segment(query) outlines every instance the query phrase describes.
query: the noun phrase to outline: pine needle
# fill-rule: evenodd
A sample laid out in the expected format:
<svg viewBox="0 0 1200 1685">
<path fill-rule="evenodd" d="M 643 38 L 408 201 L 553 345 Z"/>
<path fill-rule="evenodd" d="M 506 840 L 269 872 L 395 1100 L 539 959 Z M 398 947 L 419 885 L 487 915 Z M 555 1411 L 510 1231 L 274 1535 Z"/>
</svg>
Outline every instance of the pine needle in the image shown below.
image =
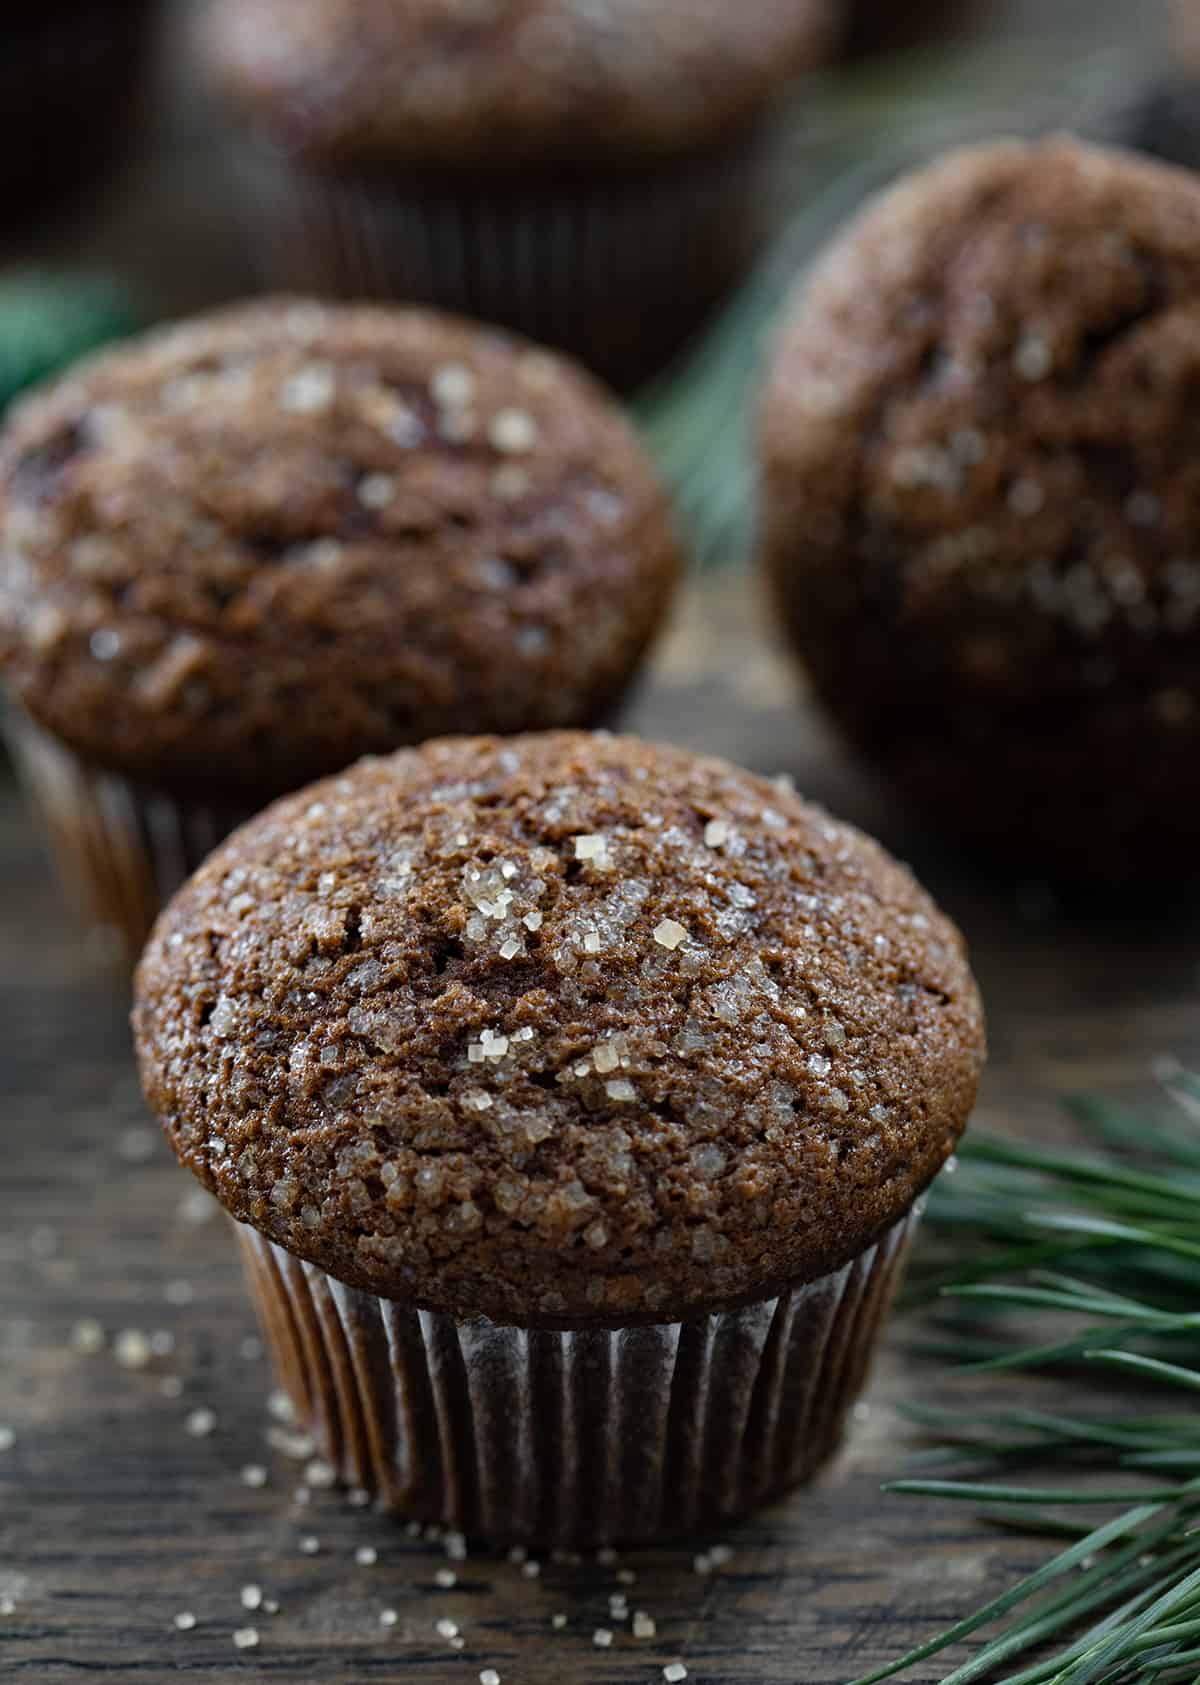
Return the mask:
<svg viewBox="0 0 1200 1685">
<path fill-rule="evenodd" d="M 955 1175 L 938 1183 L 928 1209 L 929 1243 L 919 1255 L 911 1298 L 944 1334 L 941 1355 L 961 1369 L 1104 1371 L 1106 1380 L 1089 1384 L 1085 1397 L 1104 1406 L 1103 1413 L 915 1406 L 905 1412 L 938 1441 L 936 1464 L 968 1460 L 978 1468 L 1077 1470 L 1079 1483 L 1044 1486 L 990 1478 L 909 1478 L 889 1483 L 890 1492 L 983 1505 L 989 1520 L 1071 1540 L 1051 1561 L 974 1614 L 855 1685 L 876 1685 L 1000 1622 L 1000 1631 L 942 1680 L 942 1685 L 1165 1685 L 1177 1679 L 1195 1683 L 1200 1669 L 1200 1417 L 1189 1397 L 1200 1389 L 1200 1246 L 1197 1241 L 1200 1082 L 1176 1072 L 1166 1086 L 1175 1114 L 1163 1119 L 1085 1099 L 1069 1104 L 1097 1145 L 1088 1151 L 1050 1150 L 983 1136 L 965 1145 Z M 992 1340 L 962 1333 L 956 1319 L 964 1307 L 999 1318 Z M 1054 1511 L 1123 1505 L 1117 1517 L 1087 1530 Z M 1147 1387 L 1180 1396 L 1181 1410 L 1145 1411 Z M 1063 1236 L 1056 1269 L 1047 1269 L 1045 1232 Z M 1053 1340 L 1029 1341 L 1031 1318 L 1058 1328 Z M 1048 1655 L 1015 1673 L 1005 1671 L 1016 1657 L 1049 1649 Z M 1114 1476 L 1158 1479 L 1155 1485 L 1114 1485 Z"/>
<path fill-rule="evenodd" d="M 137 330 L 141 314 L 138 304 L 115 279 L 103 275 L 85 276 L 13 271 L 0 278 L 0 410 L 28 387 L 46 379 L 84 355 Z"/>
</svg>

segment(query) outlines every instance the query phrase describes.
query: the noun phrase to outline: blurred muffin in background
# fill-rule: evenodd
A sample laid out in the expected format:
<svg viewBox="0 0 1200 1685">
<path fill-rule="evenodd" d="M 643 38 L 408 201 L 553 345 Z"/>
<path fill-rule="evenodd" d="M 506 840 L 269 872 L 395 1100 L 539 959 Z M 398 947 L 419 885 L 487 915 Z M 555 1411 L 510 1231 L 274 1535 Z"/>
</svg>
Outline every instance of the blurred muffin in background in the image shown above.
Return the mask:
<svg viewBox="0 0 1200 1685">
<path fill-rule="evenodd" d="M 1056 139 L 1038 145 L 998 144 L 958 152 L 885 194 L 837 243 L 799 293 L 775 349 L 761 414 L 766 559 L 781 612 L 824 700 L 851 740 L 941 826 L 1011 861 L 1071 878 L 1120 879 L 1144 870 L 1194 872 L 1200 835 L 1200 313 L 1200 184 L 1191 175 L 1121 153 Z"/>
<path fill-rule="evenodd" d="M 0 241 L 14 228 L 55 209 L 62 198 L 92 183 L 121 151 L 139 102 L 152 32 L 153 0 L 41 0 L 35 5 L 16 0 L 3 8 L 0 34 Z"/>
<path fill-rule="evenodd" d="M 338 1474 L 396 1513 L 495 1540 L 580 1548 L 708 1530 L 810 1477 L 835 1448 L 870 1361 L 927 1188 L 954 1151 L 974 1101 L 985 1052 L 982 1010 L 960 935 L 908 873 L 858 831 L 729 763 L 607 734 L 552 733 L 427 743 L 289 796 L 228 839 L 164 912 L 138 970 L 134 1026 L 145 1095 L 177 1154 L 232 1216 L 281 1383 Z"/>
<path fill-rule="evenodd" d="M 760 180 L 768 113 L 793 76 L 827 58 L 836 45 L 838 0 L 543 0 L 211 0 L 200 39 L 216 85 L 244 127 L 249 220 L 267 283 L 325 295 L 419 299 L 499 322 L 569 351 L 618 385 L 629 385 L 665 363 L 724 295 L 753 252 L 761 209 Z"/>
<path fill-rule="evenodd" d="M 8 734 L 67 870 L 101 923 L 117 927 L 134 953 L 163 900 L 232 825 L 272 797 L 372 753 L 439 734 L 588 724 L 609 717 L 666 609 L 679 562 L 664 497 L 630 428 L 600 388 L 561 359 L 472 324 L 419 312 L 273 299 L 161 331 L 93 360 L 16 408 L 0 446 L 0 664 L 13 699 Z"/>
</svg>

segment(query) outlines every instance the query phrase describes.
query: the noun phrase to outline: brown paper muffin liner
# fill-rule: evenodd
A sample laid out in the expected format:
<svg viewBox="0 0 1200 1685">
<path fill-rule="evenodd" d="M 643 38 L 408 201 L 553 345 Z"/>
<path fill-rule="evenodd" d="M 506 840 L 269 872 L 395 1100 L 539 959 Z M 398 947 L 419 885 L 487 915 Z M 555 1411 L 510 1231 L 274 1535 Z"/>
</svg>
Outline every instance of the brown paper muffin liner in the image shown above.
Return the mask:
<svg viewBox="0 0 1200 1685">
<path fill-rule="evenodd" d="M 384 1510 L 496 1540 L 573 1548 L 667 1537 L 733 1518 L 812 1475 L 837 1446 L 847 1412 L 861 1388 L 916 1220 L 914 1211 L 842 1270 L 769 1299 L 692 1322 L 574 1331 L 517 1328 L 415 1309 L 345 1286 L 242 1225 L 238 1231 L 251 1284 L 280 1378 L 298 1413 L 344 1481 L 370 1491 Z"/>
<path fill-rule="evenodd" d="M 269 288 L 324 296 L 420 302 L 508 327 L 540 343 L 566 350 L 615 384 L 628 387 L 663 366 L 707 317 L 749 263 L 760 235 L 761 175 L 769 151 L 762 131 L 716 154 L 636 175 L 573 178 L 529 184 L 413 176 L 353 178 L 322 174 L 259 143 L 238 150 L 248 214 L 248 231 L 263 280 Z"/>
<path fill-rule="evenodd" d="M 127 961 L 134 962 L 161 907 L 226 835 L 249 815 L 248 810 L 185 802 L 90 765 L 12 706 L 4 711 L 3 731 L 14 765 L 47 834 L 64 885 L 93 925 L 115 932 Z"/>
</svg>

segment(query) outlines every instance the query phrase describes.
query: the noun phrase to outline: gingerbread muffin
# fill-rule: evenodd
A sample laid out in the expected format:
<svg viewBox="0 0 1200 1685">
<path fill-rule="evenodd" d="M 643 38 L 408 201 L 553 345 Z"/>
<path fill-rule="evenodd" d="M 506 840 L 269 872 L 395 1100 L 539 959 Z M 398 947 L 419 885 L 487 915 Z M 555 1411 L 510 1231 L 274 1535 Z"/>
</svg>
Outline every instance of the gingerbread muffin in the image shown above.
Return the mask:
<svg viewBox="0 0 1200 1685">
<path fill-rule="evenodd" d="M 839 240 L 798 295 L 774 351 L 761 413 L 766 559 L 781 612 L 823 698 L 852 741 L 941 825 L 1008 861 L 1077 879 L 1118 879 L 1142 870 L 1191 870 L 1200 836 L 1200 467 L 1194 387 L 1200 376 L 1200 184 L 1192 176 L 1124 154 L 1056 138 L 1038 145 L 996 144 L 954 154 L 891 191 Z"/>
<path fill-rule="evenodd" d="M 247 180 L 248 223 L 268 284 L 342 296 L 420 299 L 503 323 L 572 352 L 611 380 L 627 386 L 662 364 L 709 312 L 743 266 L 755 244 L 766 118 L 789 79 L 825 58 L 835 44 L 836 0 L 761 0 L 749 7 L 713 0 L 612 0 L 584 6 L 557 0 L 211 0 L 201 46 L 215 85 L 247 138 L 238 155 Z"/>
<path fill-rule="evenodd" d="M 652 1536 L 735 1514 L 808 1475 L 830 1453 L 863 1376 L 921 1195 L 952 1151 L 972 1105 L 984 1051 L 980 1007 L 959 936 L 908 874 L 866 838 L 764 780 L 717 761 L 599 733 L 440 741 L 356 768 L 280 802 L 228 839 L 164 912 L 139 967 L 134 1023 L 145 1093 L 179 1157 L 233 1214 L 284 1383 L 341 1473 L 397 1512 L 482 1533 L 568 1545 Z"/>
<path fill-rule="evenodd" d="M 18 408 L 0 444 L 0 661 L 13 698 L 12 738 L 64 851 L 103 919 L 120 926 L 135 950 L 162 902 L 230 826 L 274 796 L 358 758 L 440 733 L 584 724 L 607 716 L 617 703 L 666 607 L 679 561 L 663 497 L 627 422 L 589 379 L 552 355 L 466 323 L 422 313 L 272 300 L 157 333 L 90 362 Z"/>
</svg>

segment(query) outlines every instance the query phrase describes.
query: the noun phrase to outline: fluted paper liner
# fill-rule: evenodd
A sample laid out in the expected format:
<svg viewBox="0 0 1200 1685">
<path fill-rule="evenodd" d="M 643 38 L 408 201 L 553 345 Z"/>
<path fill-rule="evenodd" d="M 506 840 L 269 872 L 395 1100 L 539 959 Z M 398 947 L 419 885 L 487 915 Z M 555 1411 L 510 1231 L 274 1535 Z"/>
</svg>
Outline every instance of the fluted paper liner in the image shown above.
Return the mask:
<svg viewBox="0 0 1200 1685">
<path fill-rule="evenodd" d="M 129 961 L 135 960 L 161 907 L 224 837 L 248 815 L 244 810 L 181 801 L 89 764 L 12 707 L 4 714 L 4 735 L 23 784 L 45 827 L 64 885 L 94 924 L 117 931 Z"/>
<path fill-rule="evenodd" d="M 536 341 L 566 350 L 618 384 L 630 384 L 662 366 L 719 301 L 746 265 L 756 244 L 765 146 L 759 132 L 711 156 L 648 172 L 527 184 L 402 176 L 343 177 L 306 168 L 262 144 L 248 144 L 236 154 L 248 211 L 248 232 L 265 286 L 326 296 L 422 302 L 513 329 Z"/>
<path fill-rule="evenodd" d="M 487 1538 L 576 1547 L 680 1535 L 740 1514 L 811 1475 L 837 1446 L 847 1411 L 861 1387 L 916 1219 L 912 1213 L 840 1271 L 767 1300 L 691 1322 L 577 1331 L 517 1328 L 416 1309 L 345 1286 L 242 1225 L 238 1229 L 250 1279 L 283 1387 L 343 1481 L 370 1491 L 385 1510 Z"/>
</svg>

